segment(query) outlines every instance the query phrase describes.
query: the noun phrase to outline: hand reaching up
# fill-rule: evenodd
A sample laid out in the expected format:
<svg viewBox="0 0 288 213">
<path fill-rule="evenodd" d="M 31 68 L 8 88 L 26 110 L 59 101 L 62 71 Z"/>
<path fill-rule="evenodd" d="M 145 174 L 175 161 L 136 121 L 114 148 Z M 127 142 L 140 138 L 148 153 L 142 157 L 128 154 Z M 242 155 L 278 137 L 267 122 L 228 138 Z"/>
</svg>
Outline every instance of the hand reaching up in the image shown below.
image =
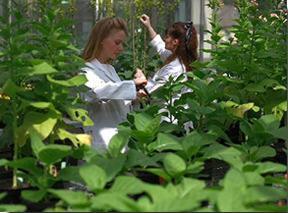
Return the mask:
<svg viewBox="0 0 288 213">
<path fill-rule="evenodd" d="M 140 19 L 140 20 L 142 23 L 147 29 L 149 33 L 151 39 L 153 39 L 157 34 L 153 28 L 150 21 L 150 17 L 145 14 L 143 14 Z"/>
<path fill-rule="evenodd" d="M 144 26 L 148 28 L 151 27 L 150 18 L 150 17 L 145 14 L 143 14 L 140 19 L 140 20 L 143 24 Z"/>
</svg>

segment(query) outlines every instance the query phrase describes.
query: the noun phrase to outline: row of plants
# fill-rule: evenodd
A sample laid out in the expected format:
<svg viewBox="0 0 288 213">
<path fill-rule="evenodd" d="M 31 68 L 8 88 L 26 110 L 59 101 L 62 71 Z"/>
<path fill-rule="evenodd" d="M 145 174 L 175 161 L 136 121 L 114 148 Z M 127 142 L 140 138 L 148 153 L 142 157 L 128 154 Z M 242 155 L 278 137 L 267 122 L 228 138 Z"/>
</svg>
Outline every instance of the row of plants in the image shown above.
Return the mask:
<svg viewBox="0 0 288 213">
<path fill-rule="evenodd" d="M 15 115 L 16 128 L 25 131 L 20 138 L 25 141 L 19 144 L 7 139 L 17 150 L 17 157 L 13 159 L 0 159 L 0 166 L 13 169 L 18 181 L 22 181 L 17 199 L 4 192 L 0 193 L 0 210 L 7 211 L 45 210 L 50 211 L 174 211 L 203 211 L 208 212 L 221 211 L 273 211 L 284 212 L 288 206 L 284 203 L 287 196 L 287 174 L 286 161 L 287 149 L 284 144 L 288 138 L 285 117 L 287 113 L 285 53 L 286 32 L 285 27 L 287 11 L 278 8 L 280 1 L 271 1 L 272 7 L 261 11 L 255 1 L 237 0 L 236 5 L 240 14 L 236 25 L 230 29 L 235 34 L 233 40 L 223 41 L 217 11 L 221 5 L 219 0 L 209 0 L 209 7 L 215 11 L 211 19 L 212 29 L 210 43 L 214 46 L 213 50 L 208 50 L 212 55 L 212 60 L 206 63 L 194 62 L 195 70 L 189 74 L 189 80 L 183 84 L 181 75 L 176 81 L 171 80 L 151 97 L 150 103 L 142 102 L 142 108 L 129 114 L 126 122 L 119 125 L 119 133 L 113 137 L 106 153 L 99 153 L 87 146 L 86 135 L 70 133 L 64 118 L 68 117 L 87 125 L 91 123 L 85 111 L 77 106 L 82 103 L 76 92 L 83 91 L 81 87 L 85 81 L 82 76 L 71 77 L 75 74 L 68 71 L 76 70 L 78 62 L 78 53 L 71 45 L 67 31 L 63 29 L 63 22 L 58 22 L 59 14 L 55 8 L 62 8 L 59 0 L 48 8 L 44 1 L 39 1 L 45 15 L 39 15 L 37 21 L 43 29 L 39 32 L 36 24 L 28 28 L 27 40 L 21 39 L 23 46 L 14 58 L 21 59 L 17 66 L 9 60 L 8 48 L 1 47 L 1 69 L 6 70 L 13 65 L 17 76 L 29 69 L 26 76 L 18 81 L 31 84 L 30 89 L 14 82 L 13 93 L 7 92 L 7 82 L 17 78 L 11 75 L 1 84 L 1 102 L 0 119 L 7 129 L 10 119 L 6 118 L 11 111 L 12 102 L 17 102 L 21 108 Z M 30 61 L 36 59 L 45 67 L 32 73 Z M 171 98 L 180 92 L 184 87 L 190 89 L 177 100 L 171 103 Z M 24 119 L 31 111 L 37 113 L 35 120 L 28 117 Z M 38 44 L 30 34 L 37 35 L 36 39 L 43 38 Z M 31 45 L 32 51 L 27 51 L 26 45 Z M 161 116 L 168 116 L 168 121 L 163 121 Z M 164 108 L 168 111 L 159 114 L 159 110 Z M 189 129 L 183 127 L 188 123 L 192 124 Z M 48 59 L 48 50 L 54 50 Z M 55 116 L 42 116 L 54 112 Z M 74 111 L 65 110 L 69 105 Z M 13 41 L 15 35 L 6 38 Z M 71 165 L 71 159 L 79 163 Z M 1 40 L 5 33 L 0 30 Z M 8 73 L 15 73 L 12 67 Z M 52 35 L 58 35 L 56 41 Z M 48 31 L 45 37 L 42 33 Z"/>
</svg>

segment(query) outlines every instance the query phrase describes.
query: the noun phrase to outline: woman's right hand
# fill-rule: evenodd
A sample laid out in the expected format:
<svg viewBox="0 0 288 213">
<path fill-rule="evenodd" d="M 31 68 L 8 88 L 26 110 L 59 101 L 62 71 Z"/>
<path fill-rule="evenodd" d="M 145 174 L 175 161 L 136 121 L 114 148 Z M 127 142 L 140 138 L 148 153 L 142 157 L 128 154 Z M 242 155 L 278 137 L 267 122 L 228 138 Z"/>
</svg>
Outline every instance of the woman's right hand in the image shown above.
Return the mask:
<svg viewBox="0 0 288 213">
<path fill-rule="evenodd" d="M 138 68 L 136 68 L 136 73 L 135 71 L 134 78 L 136 78 L 145 77 L 146 78 L 144 74 L 142 70 Z"/>
<path fill-rule="evenodd" d="M 147 83 L 147 79 L 145 78 L 134 78 L 134 82 L 136 86 L 145 86 Z"/>
<path fill-rule="evenodd" d="M 143 24 L 144 26 L 148 28 L 151 27 L 150 18 L 150 17 L 145 14 L 143 14 L 142 16 L 141 14 L 140 20 Z"/>
<path fill-rule="evenodd" d="M 136 71 L 135 75 L 134 76 L 134 81 L 136 86 L 145 86 L 147 83 L 147 79 L 145 75 L 144 74 L 141 69 L 137 68 Z"/>
</svg>

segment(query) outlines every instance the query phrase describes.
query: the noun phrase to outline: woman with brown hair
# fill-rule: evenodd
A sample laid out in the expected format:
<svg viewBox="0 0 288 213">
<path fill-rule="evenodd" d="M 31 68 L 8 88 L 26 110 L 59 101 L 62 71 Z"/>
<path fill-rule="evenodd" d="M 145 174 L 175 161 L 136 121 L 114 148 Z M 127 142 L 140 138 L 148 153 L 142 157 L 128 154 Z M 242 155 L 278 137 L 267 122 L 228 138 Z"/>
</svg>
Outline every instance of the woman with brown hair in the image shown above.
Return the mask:
<svg viewBox="0 0 288 213">
<path fill-rule="evenodd" d="M 140 20 L 147 29 L 149 33 L 151 40 L 151 44 L 156 50 L 159 53 L 160 57 L 164 62 L 164 66 L 159 70 L 155 73 L 153 77 L 149 79 L 145 89 L 150 93 L 154 91 L 165 84 L 171 75 L 175 79 L 182 74 L 188 71 L 192 71 L 191 63 L 197 59 L 197 47 L 198 49 L 197 33 L 195 28 L 192 22 L 177 22 L 173 24 L 167 29 L 164 41 L 162 39 L 159 34 L 157 34 L 151 25 L 149 16 L 145 15 L 141 16 Z M 140 77 L 141 72 L 138 72 L 138 73 Z"/>
<path fill-rule="evenodd" d="M 117 74 L 114 68 L 110 63 L 115 60 L 119 53 L 123 51 L 123 44 L 127 35 L 127 26 L 125 21 L 120 18 L 114 18 L 108 17 L 97 22 L 92 31 L 83 53 L 83 57 L 86 62 L 85 66 L 82 70 L 88 80 L 85 85 L 89 88 L 88 92 L 85 95 L 85 100 L 89 102 L 87 107 L 89 115 L 94 122 L 94 126 L 88 127 L 84 127 L 84 131 L 93 136 L 93 146 L 97 149 L 106 149 L 111 139 L 117 132 L 117 125 L 126 120 L 127 113 L 130 111 L 130 101 L 137 98 L 136 86 L 146 84 L 148 80 L 143 76 L 135 77 L 135 80 L 126 80 L 122 81 Z"/>
</svg>

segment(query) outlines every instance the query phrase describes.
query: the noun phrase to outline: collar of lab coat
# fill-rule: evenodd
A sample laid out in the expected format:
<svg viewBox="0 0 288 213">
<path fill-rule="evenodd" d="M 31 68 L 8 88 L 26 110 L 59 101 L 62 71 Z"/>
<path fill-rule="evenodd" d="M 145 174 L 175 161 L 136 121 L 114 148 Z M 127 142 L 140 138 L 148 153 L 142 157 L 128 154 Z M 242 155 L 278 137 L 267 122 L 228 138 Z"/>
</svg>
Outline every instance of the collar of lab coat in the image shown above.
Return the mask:
<svg viewBox="0 0 288 213">
<path fill-rule="evenodd" d="M 91 68 L 94 72 L 103 79 L 107 78 L 113 82 L 116 82 L 121 81 L 115 70 L 113 66 L 109 64 L 104 64 L 100 63 L 97 59 L 95 59 L 90 62 L 87 62 L 86 65 L 87 66 Z"/>
</svg>

